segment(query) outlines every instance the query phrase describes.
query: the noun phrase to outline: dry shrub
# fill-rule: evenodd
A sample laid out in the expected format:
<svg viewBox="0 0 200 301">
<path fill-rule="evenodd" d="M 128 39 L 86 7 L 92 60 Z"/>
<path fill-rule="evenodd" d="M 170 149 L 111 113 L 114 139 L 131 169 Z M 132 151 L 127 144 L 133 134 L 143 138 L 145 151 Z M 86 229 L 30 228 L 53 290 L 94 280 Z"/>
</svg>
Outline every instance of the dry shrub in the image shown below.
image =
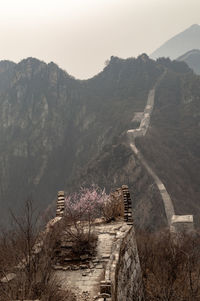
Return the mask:
<svg viewBox="0 0 200 301">
<path fill-rule="evenodd" d="M 55 249 L 62 236 L 63 222 L 49 223 L 48 227 L 48 231 L 40 231 L 34 217 L 34 211 L 31 202 L 27 201 L 25 205 L 25 210 L 23 215 L 19 218 L 13 215 L 14 223 L 14 227 L 8 232 L 2 232 L 0 239 L 0 264 L 0 276 L 3 277 L 9 273 L 16 272 L 16 277 L 7 283 L 0 282 L 0 301 L 15 300 L 21 300 L 28 299 L 33 300 L 37 299 L 57 301 L 74 300 L 68 290 L 63 296 L 63 292 L 60 292 L 58 283 L 54 280 L 52 280 L 52 265 L 54 262 L 54 257 Z M 16 265 L 20 265 L 21 266 L 16 269 Z"/>
<path fill-rule="evenodd" d="M 41 295 L 40 300 L 43 301 L 76 301 L 76 297 L 75 296 L 70 290 L 66 290 L 64 291 L 60 289 L 60 286 L 56 280 L 55 279 L 49 283 L 45 288 L 42 294 Z"/>
<path fill-rule="evenodd" d="M 123 196 L 122 189 L 118 189 L 114 192 L 110 193 L 110 195 L 108 199 L 105 203 L 102 210 L 103 212 L 103 217 L 105 218 L 106 222 L 114 221 L 120 217 L 123 217 L 124 215 L 124 209 Z"/>
<path fill-rule="evenodd" d="M 140 233 L 137 238 L 139 253 L 143 276 L 143 280 L 145 295 L 145 299 L 152 301 L 156 300 L 177 301 L 185 301 L 189 300 L 196 301 L 200 299 L 200 234 L 193 235 L 183 234 L 178 240 L 173 238 L 168 231 L 163 231 L 163 232 L 151 234 L 147 233 Z"/>
<path fill-rule="evenodd" d="M 69 290 L 71 289 L 65 290 L 66 291 L 61 290 L 60 285 L 57 280 L 53 279 L 47 283 L 46 284 L 39 282 L 32 285 L 31 290 L 28 295 L 25 293 L 25 289 L 22 290 L 22 282 L 21 284 L 22 279 L 16 279 L 16 280 L 4 286 L 0 285 L 1 289 L 0 290 L 1 295 L 0 296 L 0 301 L 21 300 L 31 300 L 52 301 L 76 301 L 75 295 Z"/>
<path fill-rule="evenodd" d="M 59 255 L 61 248 L 62 250 L 64 249 L 60 247 L 63 243 L 67 248 L 66 252 L 64 252 L 65 256 L 73 258 L 79 258 L 83 255 L 87 255 L 90 257 L 94 255 L 95 253 L 97 240 L 97 236 L 94 230 L 94 226 L 90 223 L 86 221 L 78 221 L 75 219 L 68 220 L 65 216 L 62 220 L 63 227 L 64 231 L 62 231 L 62 236 L 60 240 L 57 245 L 57 251 Z"/>
<path fill-rule="evenodd" d="M 75 239 L 73 240 L 72 251 L 74 255 L 79 257 L 83 255 L 93 256 L 95 253 L 96 246 L 97 240 L 97 236 L 93 231 L 88 237 L 88 233 L 84 233 L 79 239 Z"/>
<path fill-rule="evenodd" d="M 13 266 L 17 264 L 16 257 L 14 253 L 15 248 L 18 243 L 17 239 L 12 231 L 9 231 L 4 230 L 0 231 L 0 277 L 4 277 L 4 275 L 5 273 L 10 271 Z"/>
<path fill-rule="evenodd" d="M 105 190 L 101 190 L 98 186 L 93 185 L 89 188 L 80 188 L 79 192 L 68 195 L 65 200 L 65 215 L 63 219 L 66 222 L 64 227 L 65 231 L 66 239 L 72 243 L 72 256 L 90 255 L 88 256 L 94 255 L 96 245 L 97 237 L 94 231 L 93 223 L 95 219 L 102 215 L 102 208 L 107 200 L 108 196 L 105 192 Z"/>
</svg>

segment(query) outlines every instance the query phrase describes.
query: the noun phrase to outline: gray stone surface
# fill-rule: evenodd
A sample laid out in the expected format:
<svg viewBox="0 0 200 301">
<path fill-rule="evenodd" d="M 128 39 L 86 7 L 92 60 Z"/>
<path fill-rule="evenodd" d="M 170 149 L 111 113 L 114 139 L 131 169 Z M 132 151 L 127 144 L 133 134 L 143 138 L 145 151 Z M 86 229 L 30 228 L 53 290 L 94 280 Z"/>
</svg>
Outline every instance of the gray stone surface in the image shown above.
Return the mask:
<svg viewBox="0 0 200 301">
<path fill-rule="evenodd" d="M 97 224 L 94 230 L 97 234 L 98 238 L 97 245 L 97 250 L 95 258 L 92 258 L 88 269 L 83 269 L 83 263 L 75 270 L 70 269 L 64 270 L 60 267 L 59 269 L 55 269 L 54 273 L 61 285 L 62 289 L 67 289 L 70 287 L 75 294 L 76 294 L 80 301 L 82 300 L 82 294 L 87 291 L 87 301 L 92 301 L 96 295 L 97 296 L 100 291 L 100 287 L 101 281 L 105 279 L 106 269 L 107 265 L 108 265 L 113 254 L 113 247 L 116 241 L 121 241 L 122 237 L 126 236 L 127 232 L 130 228 L 124 221 L 121 221 L 108 224 Z"/>
<path fill-rule="evenodd" d="M 171 226 L 170 228 L 171 232 L 175 233 L 180 232 L 188 232 L 186 233 L 192 232 L 194 231 L 193 216 L 194 215 L 173 215 L 171 221 Z"/>
<path fill-rule="evenodd" d="M 11 281 L 12 280 L 16 277 L 16 274 L 14 273 L 10 273 L 6 274 L 3 278 L 1 278 L 0 282 L 2 283 L 6 283 Z"/>
<path fill-rule="evenodd" d="M 163 202 L 168 223 L 170 226 L 172 216 L 175 214 L 173 204 L 171 199 L 163 183 L 162 182 L 146 161 L 140 152 L 137 148 L 135 144 L 135 138 L 141 136 L 145 136 L 147 131 L 150 124 L 150 119 L 154 104 L 155 92 L 155 88 L 151 90 L 150 90 L 147 101 L 146 108 L 145 106 L 143 117 L 141 121 L 140 125 L 138 129 L 132 129 L 127 131 L 128 136 L 130 141 L 130 146 L 134 153 L 138 158 L 143 165 L 154 180 L 160 192 Z"/>
<path fill-rule="evenodd" d="M 143 294 L 142 277 L 141 270 L 138 253 L 137 246 L 135 238 L 134 228 L 132 226 L 124 237 L 120 243 L 118 251 L 118 257 L 114 267 L 113 274 L 111 277 L 112 283 L 114 283 L 114 279 L 118 279 L 115 283 L 115 287 L 113 287 L 112 297 L 114 294 L 116 299 L 111 299 L 118 301 L 125 301 L 140 300 L 143 298 Z"/>
</svg>

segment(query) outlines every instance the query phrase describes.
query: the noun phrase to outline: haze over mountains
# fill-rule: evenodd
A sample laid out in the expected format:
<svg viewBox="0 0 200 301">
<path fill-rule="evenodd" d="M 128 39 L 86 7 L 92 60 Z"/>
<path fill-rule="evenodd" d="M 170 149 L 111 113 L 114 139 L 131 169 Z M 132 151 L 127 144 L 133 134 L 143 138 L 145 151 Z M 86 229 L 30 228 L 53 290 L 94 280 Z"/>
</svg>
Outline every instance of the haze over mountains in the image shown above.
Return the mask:
<svg viewBox="0 0 200 301">
<path fill-rule="evenodd" d="M 150 59 L 144 54 L 136 59 L 132 58 L 124 60 L 113 56 L 104 70 L 90 80 L 76 80 L 53 63 L 47 64 L 31 57 L 16 64 L 6 61 L 0 62 L 0 189 L 1 217 L 8 207 L 20 211 L 23 201 L 31 197 L 40 209 L 44 209 L 55 199 L 57 190 L 64 189 L 68 192 L 76 190 L 80 185 L 96 183 L 108 191 L 125 183 L 129 185 L 134 199 L 135 217 L 136 224 L 140 227 L 154 228 L 166 225 L 166 220 L 160 196 L 150 177 L 135 157 L 129 147 L 126 132 L 135 125 L 134 114 L 144 110 L 149 91 L 164 71 L 168 70 L 156 94 L 155 112 L 147 140 L 139 142 L 147 157 L 157 170 L 172 195 L 177 207 L 177 212 L 184 211 L 200 216 L 199 199 L 199 179 L 198 175 L 199 165 L 199 125 L 200 81 L 198 77 L 194 75 L 184 62 L 172 62 L 168 59 L 160 59 L 156 62 Z M 165 163 L 168 156 L 174 168 L 170 169 Z M 179 194 L 185 189 L 186 185 L 190 187 L 189 193 Z M 177 158 L 177 144 L 181 150 L 180 158 Z M 149 141 L 147 147 L 145 141 Z"/>
<path fill-rule="evenodd" d="M 173 60 L 174 59 L 186 62 L 191 69 L 197 74 L 200 74 L 200 25 L 194 24 L 182 32 L 176 35 L 169 40 L 165 42 L 162 46 L 155 50 L 150 56 L 151 58 L 156 59 L 160 57 L 168 57 Z"/>
<path fill-rule="evenodd" d="M 177 59 L 177 60 L 186 62 L 188 65 L 195 73 L 200 75 L 200 50 L 198 49 L 195 49 L 191 50 L 184 54 L 178 58 Z"/>
<path fill-rule="evenodd" d="M 195 214 L 196 221 L 200 220 L 200 185 L 199 181 L 200 159 L 199 145 L 200 103 L 200 80 L 185 63 L 195 68 L 198 74 L 199 49 L 190 51 L 172 62 L 169 58 L 161 58 L 154 61 L 144 54 L 136 58 L 122 59 L 112 56 L 104 70 L 89 80 L 77 80 L 53 63 L 47 64 L 34 58 L 26 59 L 17 64 L 7 61 L 0 61 L 0 201 L 1 211 L 0 216 L 7 220 L 5 213 L 9 207 L 19 212 L 23 202 L 28 198 L 32 198 L 40 210 L 44 210 L 54 199 L 58 190 L 74 191 L 82 185 L 90 185 L 95 182 L 108 191 L 127 183 L 134 198 L 135 220 L 138 227 L 151 229 L 166 226 L 166 219 L 159 193 L 155 187 L 153 181 L 135 157 L 129 147 L 126 131 L 138 125 L 134 118 L 136 112 L 143 112 L 149 91 L 165 71 L 165 75 L 156 90 L 155 99 L 155 106 L 149 130 L 146 136 L 135 141 L 140 149 L 166 186 L 174 202 L 177 214 Z M 187 37 L 192 33 L 193 39 L 199 32 L 199 25 L 194 25 L 184 32 L 182 36 Z"/>
<path fill-rule="evenodd" d="M 90 160 L 99 154 L 108 144 L 117 139 L 127 129 L 135 111 L 142 110 L 145 104 L 148 91 L 161 71 L 160 67 L 146 57 L 135 59 L 122 60 L 116 57 L 112 57 L 107 67 L 99 74 L 90 80 L 84 81 L 75 80 L 53 63 L 48 64 L 32 58 L 25 59 L 18 64 L 5 61 L 0 62 L 0 135 L 1 139 L 0 148 L 0 190 L 1 214 L 6 207 L 20 210 L 22 202 L 28 197 L 33 198 L 39 207 L 44 209 L 56 196 L 57 191 L 61 189 L 71 190 L 70 180 L 79 175 L 79 170 L 83 170 Z M 107 182 L 107 188 L 111 188 L 113 184 L 113 178 Z"/>
<path fill-rule="evenodd" d="M 176 35 L 166 42 L 152 53 L 150 57 L 155 59 L 161 57 L 168 57 L 171 59 L 176 59 L 185 53 L 193 49 L 200 49 L 200 25 L 196 24 L 193 25 L 182 32 Z"/>
</svg>

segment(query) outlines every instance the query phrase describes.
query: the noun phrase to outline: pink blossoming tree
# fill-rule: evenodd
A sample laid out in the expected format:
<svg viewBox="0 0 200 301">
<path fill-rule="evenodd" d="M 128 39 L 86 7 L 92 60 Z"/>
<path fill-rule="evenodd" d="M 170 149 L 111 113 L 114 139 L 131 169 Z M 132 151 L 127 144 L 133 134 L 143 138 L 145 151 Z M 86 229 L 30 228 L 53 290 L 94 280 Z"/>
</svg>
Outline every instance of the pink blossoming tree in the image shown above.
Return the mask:
<svg viewBox="0 0 200 301">
<path fill-rule="evenodd" d="M 101 217 L 103 208 L 109 197 L 105 192 L 105 190 L 101 190 L 98 186 L 93 185 L 89 188 L 84 188 L 82 187 L 78 193 L 74 193 L 67 196 L 65 200 L 65 218 L 67 226 L 66 227 L 66 232 L 71 238 L 75 243 L 76 251 L 83 254 L 87 252 L 91 249 L 91 245 L 95 240 L 95 234 L 92 230 L 92 223 L 95 218 Z"/>
<path fill-rule="evenodd" d="M 65 214 L 68 218 L 77 220 L 78 221 L 86 221 L 90 220 L 91 221 L 98 217 L 100 217 L 102 212 L 102 209 L 104 205 L 107 201 L 109 197 L 105 192 L 105 190 L 102 190 L 98 187 L 94 185 L 93 184 L 91 188 L 84 188 L 82 187 L 78 193 L 74 193 L 67 196 L 65 200 Z"/>
</svg>

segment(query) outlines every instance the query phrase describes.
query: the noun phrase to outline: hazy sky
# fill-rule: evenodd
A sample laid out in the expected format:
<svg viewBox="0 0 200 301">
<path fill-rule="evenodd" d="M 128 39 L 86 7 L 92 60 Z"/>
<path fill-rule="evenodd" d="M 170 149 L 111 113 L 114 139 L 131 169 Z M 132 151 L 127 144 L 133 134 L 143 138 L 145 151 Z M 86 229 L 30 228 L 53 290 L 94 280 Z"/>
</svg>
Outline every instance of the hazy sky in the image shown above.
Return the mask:
<svg viewBox="0 0 200 301">
<path fill-rule="evenodd" d="M 72 75 L 78 78 L 87 78 L 92 76 L 103 69 L 105 60 L 110 58 L 111 54 L 124 58 L 137 55 L 143 52 L 149 54 L 169 38 L 193 24 L 200 24 L 200 0 L 0 0 L 0 60 L 7 59 L 17 62 L 24 58 L 31 56 L 38 58 L 47 62 L 53 61 Z"/>
</svg>

